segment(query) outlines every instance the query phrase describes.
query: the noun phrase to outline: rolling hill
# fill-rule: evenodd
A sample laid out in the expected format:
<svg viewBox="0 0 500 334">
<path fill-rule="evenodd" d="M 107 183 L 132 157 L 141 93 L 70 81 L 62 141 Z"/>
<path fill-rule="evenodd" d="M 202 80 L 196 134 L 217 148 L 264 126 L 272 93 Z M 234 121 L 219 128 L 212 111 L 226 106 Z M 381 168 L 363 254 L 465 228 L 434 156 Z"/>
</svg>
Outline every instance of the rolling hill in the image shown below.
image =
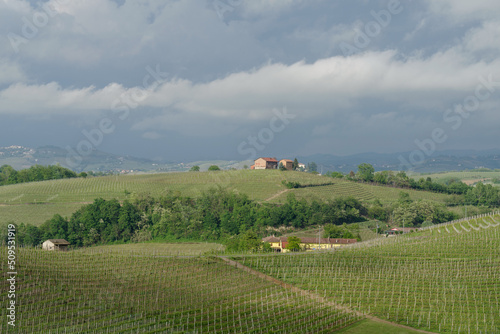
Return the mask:
<svg viewBox="0 0 500 334">
<path fill-rule="evenodd" d="M 319 294 L 346 307 L 393 322 L 437 333 L 500 333 L 500 214 L 484 216 L 441 225 L 416 233 L 410 233 L 399 237 L 379 239 L 361 243 L 331 252 L 290 256 L 277 256 L 245 257 L 239 260 L 245 265 L 299 288 Z"/>
<path fill-rule="evenodd" d="M 187 196 L 195 197 L 211 187 L 221 186 L 233 191 L 248 195 L 250 199 L 258 201 L 269 201 L 273 203 L 283 203 L 289 193 L 294 193 L 297 198 L 328 200 L 343 196 L 352 196 L 363 201 L 368 201 L 378 198 L 383 202 L 389 203 L 397 200 L 401 189 L 363 184 L 300 172 L 283 172 L 276 170 L 238 170 L 234 171 L 167 173 L 132 175 L 120 175 L 56 180 L 0 186 L 0 222 L 13 221 L 19 223 L 41 224 L 57 213 L 68 217 L 81 206 L 99 197 L 106 199 L 115 198 L 122 201 L 142 193 L 158 196 L 169 191 L 178 191 Z M 443 203 L 448 195 L 412 190 L 405 190 L 414 199 L 428 198 Z M 296 182 L 308 187 L 288 190 L 281 181 Z"/>
</svg>

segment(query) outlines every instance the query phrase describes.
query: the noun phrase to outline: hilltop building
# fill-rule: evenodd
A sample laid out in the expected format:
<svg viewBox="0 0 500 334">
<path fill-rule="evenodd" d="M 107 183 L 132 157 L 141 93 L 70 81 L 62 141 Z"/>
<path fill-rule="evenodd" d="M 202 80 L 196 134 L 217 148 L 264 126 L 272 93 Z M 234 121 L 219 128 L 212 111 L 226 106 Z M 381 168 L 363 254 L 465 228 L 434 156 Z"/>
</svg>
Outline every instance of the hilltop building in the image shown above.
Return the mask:
<svg viewBox="0 0 500 334">
<path fill-rule="evenodd" d="M 255 160 L 255 164 L 251 167 L 253 167 L 252 169 L 258 170 L 267 169 L 277 169 L 278 167 L 278 160 L 277 162 L 276 158 L 270 158 L 262 157 Z"/>
<path fill-rule="evenodd" d="M 54 250 L 63 251 L 67 251 L 70 244 L 69 242 L 63 239 L 47 239 L 42 245 L 42 249 L 54 251 Z"/>
<path fill-rule="evenodd" d="M 355 239 L 330 238 L 326 238 L 302 237 L 304 238 L 299 238 L 301 241 L 300 245 L 301 249 L 305 249 L 307 251 L 318 250 L 331 249 L 342 246 L 355 243 L 358 241 Z M 262 241 L 270 243 L 272 249 L 277 252 L 289 252 L 286 248 L 288 244 L 288 237 L 280 237 L 270 236 L 262 239 Z"/>
<path fill-rule="evenodd" d="M 281 164 L 288 170 L 293 170 L 293 161 L 289 159 L 283 159 L 279 161 L 279 164 Z"/>
</svg>

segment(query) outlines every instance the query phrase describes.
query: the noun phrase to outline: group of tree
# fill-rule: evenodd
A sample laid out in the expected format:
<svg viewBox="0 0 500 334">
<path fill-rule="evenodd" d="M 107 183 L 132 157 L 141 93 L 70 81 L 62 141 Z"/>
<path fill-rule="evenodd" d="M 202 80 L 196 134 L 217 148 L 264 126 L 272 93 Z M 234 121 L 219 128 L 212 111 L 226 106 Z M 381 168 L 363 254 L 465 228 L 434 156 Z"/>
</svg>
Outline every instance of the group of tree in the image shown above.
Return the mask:
<svg viewBox="0 0 500 334">
<path fill-rule="evenodd" d="M 359 233 L 359 228 L 358 224 L 354 223 L 349 225 L 345 224 L 341 225 L 327 224 L 323 227 L 323 238 L 338 238 L 353 239 L 361 240 Z"/>
<path fill-rule="evenodd" d="M 85 205 L 68 218 L 57 215 L 40 226 L 22 225 L 18 227 L 18 237 L 21 243 L 34 246 L 46 239 L 65 239 L 75 246 L 86 246 L 116 242 L 145 241 L 154 238 L 187 238 L 195 240 L 210 240 L 227 241 L 251 231 L 260 236 L 264 236 L 268 227 L 288 227 L 303 228 L 325 224 L 339 225 L 363 220 L 362 215 L 366 215 L 367 209 L 355 198 L 338 198 L 329 202 L 297 200 L 292 193 L 284 204 L 278 205 L 265 203 L 261 204 L 251 200 L 246 196 L 219 188 L 207 191 L 197 198 L 184 197 L 179 193 L 170 192 L 158 198 L 154 198 L 147 195 L 135 195 L 131 200 L 121 203 L 115 199 L 111 200 L 97 199 L 91 204 Z"/>
<path fill-rule="evenodd" d="M 372 219 L 379 220 L 383 222 L 391 222 L 396 225 L 408 227 L 422 227 L 425 222 L 432 224 L 437 224 L 451 221 L 458 218 L 458 215 L 448 210 L 445 205 L 437 202 L 426 200 L 412 200 L 407 192 L 401 192 L 397 202 L 384 206 L 379 200 L 375 200 L 368 209 L 368 217 Z"/>
<path fill-rule="evenodd" d="M 219 171 L 221 170 L 219 166 L 215 165 L 211 165 L 210 167 L 209 165 L 208 171 Z M 200 167 L 197 165 L 195 165 L 191 167 L 189 171 L 192 172 L 198 172 L 200 171 Z"/>
<path fill-rule="evenodd" d="M 492 207 L 500 207 L 500 188 L 490 185 L 485 185 L 480 182 L 475 186 L 470 186 L 455 178 L 450 179 L 443 183 L 435 182 L 429 177 L 416 180 L 410 177 L 403 171 L 398 172 L 388 171 L 383 171 L 375 172 L 374 167 L 370 164 L 364 163 L 359 165 L 357 173 L 352 172 L 348 175 L 344 175 L 340 172 L 329 172 L 325 175 L 335 178 L 345 178 L 354 181 L 369 182 L 377 184 L 391 186 L 406 189 L 413 189 L 455 195 L 448 199 L 448 205 L 462 205 L 466 204 L 473 205 L 482 205 Z"/>
<path fill-rule="evenodd" d="M 12 167 L 8 165 L 4 165 L 0 167 L 0 185 L 14 184 L 21 183 L 68 178 L 87 177 L 87 173 L 83 172 L 78 174 L 71 170 L 57 165 L 51 165 L 47 166 L 37 165 L 31 166 L 30 168 L 17 171 Z"/>
<path fill-rule="evenodd" d="M 398 172 L 386 171 L 375 172 L 374 168 L 371 164 L 363 163 L 358 166 L 358 171 L 355 176 L 355 179 L 364 182 L 372 182 L 383 185 L 420 190 L 442 193 L 455 194 L 465 194 L 471 187 L 457 179 L 450 179 L 447 184 L 435 182 L 429 177 L 425 179 L 421 177 L 418 181 L 410 177 L 403 171 Z"/>
</svg>

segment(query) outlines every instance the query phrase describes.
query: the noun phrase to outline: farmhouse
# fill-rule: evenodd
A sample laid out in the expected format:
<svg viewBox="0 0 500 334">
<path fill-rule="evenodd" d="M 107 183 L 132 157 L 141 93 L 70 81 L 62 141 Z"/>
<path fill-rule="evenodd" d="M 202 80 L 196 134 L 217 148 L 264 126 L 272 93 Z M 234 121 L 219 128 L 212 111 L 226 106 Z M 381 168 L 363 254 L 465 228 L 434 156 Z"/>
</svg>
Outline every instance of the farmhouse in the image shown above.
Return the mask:
<svg viewBox="0 0 500 334">
<path fill-rule="evenodd" d="M 331 249 L 345 245 L 356 243 L 358 241 L 355 239 L 329 238 L 324 238 L 304 237 L 300 239 L 300 247 L 307 251 L 318 250 Z M 277 252 L 289 252 L 286 248 L 288 244 L 288 237 L 280 237 L 270 236 L 262 239 L 262 241 L 270 243 L 272 249 Z"/>
<path fill-rule="evenodd" d="M 279 164 L 281 164 L 288 170 L 293 170 L 293 161 L 288 159 L 283 159 L 279 161 Z"/>
<path fill-rule="evenodd" d="M 278 167 L 278 160 L 277 162 L 276 158 L 268 158 L 262 157 L 255 160 L 255 164 L 253 165 L 255 170 L 270 169 L 277 169 Z"/>
<path fill-rule="evenodd" d="M 42 245 L 42 249 L 47 250 L 52 250 L 67 251 L 70 244 L 69 242 L 63 239 L 47 239 Z"/>
</svg>

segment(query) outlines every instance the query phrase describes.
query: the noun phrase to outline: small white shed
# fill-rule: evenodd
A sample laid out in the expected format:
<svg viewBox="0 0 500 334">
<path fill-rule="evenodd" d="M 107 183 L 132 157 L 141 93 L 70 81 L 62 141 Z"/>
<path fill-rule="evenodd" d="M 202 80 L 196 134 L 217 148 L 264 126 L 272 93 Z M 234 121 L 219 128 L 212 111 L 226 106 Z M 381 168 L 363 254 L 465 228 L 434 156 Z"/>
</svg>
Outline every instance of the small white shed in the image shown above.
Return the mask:
<svg viewBox="0 0 500 334">
<path fill-rule="evenodd" d="M 69 242 L 64 239 L 49 239 L 42 243 L 42 249 L 47 250 L 52 250 L 67 251 L 70 244 Z"/>
</svg>

